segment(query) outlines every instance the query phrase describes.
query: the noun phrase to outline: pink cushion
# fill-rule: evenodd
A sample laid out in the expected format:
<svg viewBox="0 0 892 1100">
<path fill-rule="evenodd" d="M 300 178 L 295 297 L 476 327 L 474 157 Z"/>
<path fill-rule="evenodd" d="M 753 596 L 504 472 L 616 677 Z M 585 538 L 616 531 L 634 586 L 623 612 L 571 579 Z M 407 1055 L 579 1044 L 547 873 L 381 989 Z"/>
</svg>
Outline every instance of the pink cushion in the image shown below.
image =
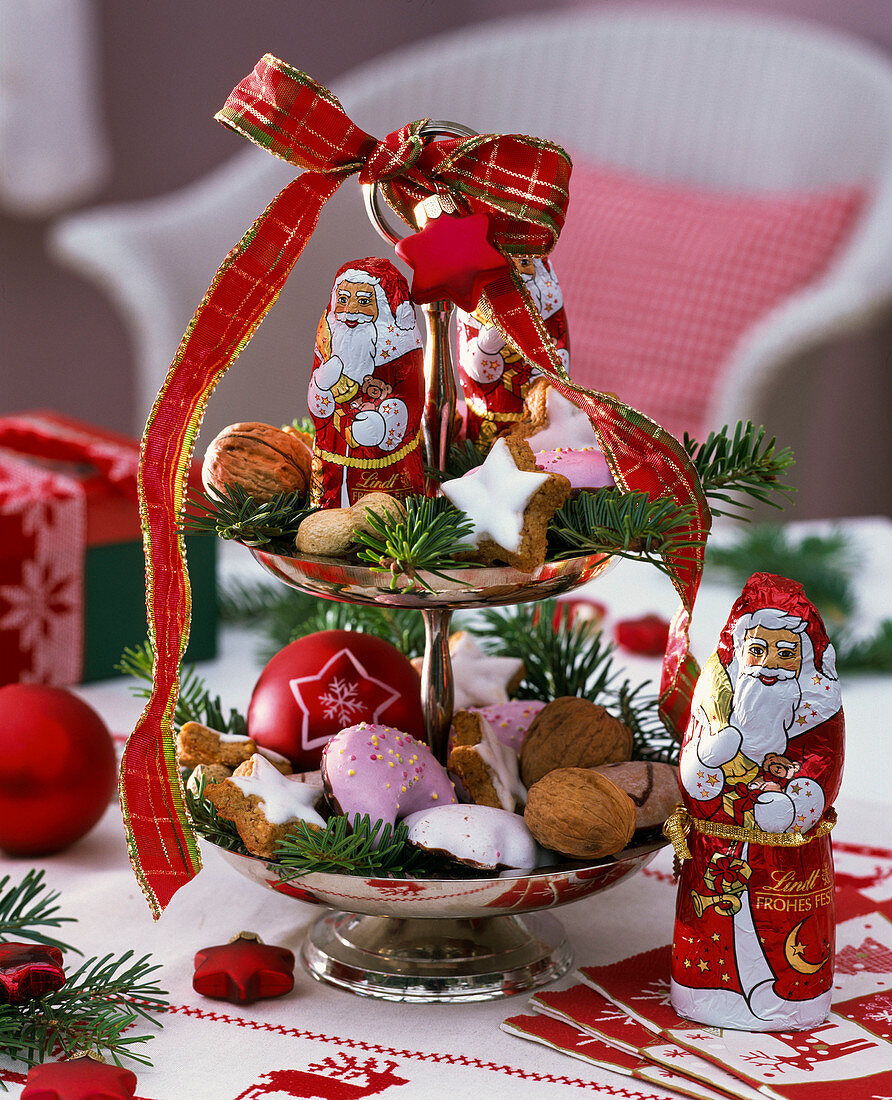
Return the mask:
<svg viewBox="0 0 892 1100">
<path fill-rule="evenodd" d="M 680 438 L 685 429 L 700 438 L 719 424 L 704 424 L 708 404 L 740 338 L 758 319 L 825 271 L 852 228 L 867 195 L 863 187 L 852 185 L 819 191 L 754 194 L 724 193 L 650 180 L 578 162 L 574 163 L 567 221 L 554 255 L 554 264 L 564 295 L 570 333 L 572 378 L 587 387 L 615 392 L 627 403 L 643 411 Z"/>
</svg>

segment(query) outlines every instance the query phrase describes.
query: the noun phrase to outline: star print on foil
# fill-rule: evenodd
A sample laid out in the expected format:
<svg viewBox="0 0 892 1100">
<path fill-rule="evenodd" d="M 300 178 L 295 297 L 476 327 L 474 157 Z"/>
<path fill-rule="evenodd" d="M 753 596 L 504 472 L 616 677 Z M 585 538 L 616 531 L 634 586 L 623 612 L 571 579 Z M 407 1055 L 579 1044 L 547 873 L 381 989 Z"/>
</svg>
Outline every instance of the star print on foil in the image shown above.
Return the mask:
<svg viewBox="0 0 892 1100">
<path fill-rule="evenodd" d="M 470 314 L 476 309 L 486 283 L 510 270 L 509 262 L 490 242 L 490 218 L 484 213 L 458 217 L 444 213 L 430 220 L 421 231 L 397 243 L 395 249 L 398 256 L 413 269 L 411 296 L 415 302 L 422 303 L 448 299 Z"/>
<path fill-rule="evenodd" d="M 332 656 L 316 675 L 291 679 L 288 684 L 303 715 L 302 730 L 302 746 L 308 749 L 326 744 L 330 737 L 346 726 L 364 721 L 378 723 L 386 709 L 400 697 L 400 692 L 384 682 L 369 675 L 363 666 L 349 649 L 343 649 Z M 315 737 L 309 736 L 311 718 L 318 731 Z M 326 721 L 320 725 L 320 716 Z"/>
</svg>

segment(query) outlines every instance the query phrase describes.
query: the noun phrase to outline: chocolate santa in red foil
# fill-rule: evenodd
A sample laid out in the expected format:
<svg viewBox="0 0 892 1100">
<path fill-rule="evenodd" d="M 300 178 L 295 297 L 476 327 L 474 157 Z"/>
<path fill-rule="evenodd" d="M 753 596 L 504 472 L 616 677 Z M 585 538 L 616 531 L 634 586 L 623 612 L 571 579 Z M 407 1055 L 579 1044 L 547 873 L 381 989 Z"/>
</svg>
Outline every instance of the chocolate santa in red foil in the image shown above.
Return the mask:
<svg viewBox="0 0 892 1100">
<path fill-rule="evenodd" d="M 680 775 L 684 803 L 665 826 L 681 863 L 672 959 L 671 1003 L 680 1015 L 707 1025 L 758 1031 L 788 1031 L 814 1028 L 826 1019 L 830 1006 L 834 959 L 834 883 L 830 831 L 835 820 L 832 804 L 840 785 L 844 752 L 844 721 L 834 653 L 819 614 L 796 581 L 759 572 L 749 579 L 721 634 L 717 651 L 704 666 L 694 693 L 691 719 L 681 748 Z"/>
<path fill-rule="evenodd" d="M 468 438 L 489 446 L 496 435 L 525 416 L 524 394 L 538 372 L 509 345 L 505 343 L 498 329 L 485 323 L 478 315 L 457 310 L 457 362 L 459 377 L 467 408 L 466 433 Z M 549 332 L 556 342 L 558 353 L 565 368 L 569 370 L 569 341 L 567 323 L 560 286 L 547 260 L 523 256 L 513 260 Z"/>
<path fill-rule="evenodd" d="M 328 307 L 318 325 L 313 369 L 308 392 L 308 407 L 316 429 L 311 490 L 312 503 L 324 508 L 348 506 L 370 491 L 382 491 L 399 498 L 424 492 L 421 428 L 424 395 L 423 350 L 406 280 L 389 260 L 369 257 L 346 264 L 336 273 Z"/>
</svg>

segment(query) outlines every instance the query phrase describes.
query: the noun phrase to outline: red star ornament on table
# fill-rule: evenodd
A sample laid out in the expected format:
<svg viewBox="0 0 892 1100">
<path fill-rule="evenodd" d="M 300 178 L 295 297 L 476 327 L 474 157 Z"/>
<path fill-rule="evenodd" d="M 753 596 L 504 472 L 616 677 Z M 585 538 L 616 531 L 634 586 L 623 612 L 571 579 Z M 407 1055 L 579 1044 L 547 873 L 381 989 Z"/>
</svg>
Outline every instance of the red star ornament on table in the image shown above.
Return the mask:
<svg viewBox="0 0 892 1100">
<path fill-rule="evenodd" d="M 423 303 L 449 299 L 470 314 L 475 310 L 487 283 L 510 270 L 509 260 L 491 243 L 491 225 L 489 215 L 483 213 L 460 216 L 440 210 L 438 214 L 422 203 L 429 220 L 419 232 L 395 244 L 396 254 L 413 269 L 411 295 L 414 302 Z"/>
<path fill-rule="evenodd" d="M 279 997 L 291 991 L 294 984 L 293 972 L 295 961 L 294 954 L 288 949 L 264 944 L 256 934 L 242 932 L 227 944 L 205 948 L 196 953 L 194 962 L 193 989 L 204 996 L 240 1004 L 249 1004 L 258 1000 Z"/>
<path fill-rule="evenodd" d="M 62 966 L 62 952 L 56 947 L 22 943 L 0 943 L 0 1004 L 21 1005 L 59 989 L 65 982 L 65 975 Z"/>
<path fill-rule="evenodd" d="M 20 1100 L 133 1100 L 138 1077 L 131 1071 L 119 1066 L 107 1064 L 93 1055 L 88 1054 L 74 1057 L 65 1061 L 41 1064 L 30 1070 Z"/>
</svg>

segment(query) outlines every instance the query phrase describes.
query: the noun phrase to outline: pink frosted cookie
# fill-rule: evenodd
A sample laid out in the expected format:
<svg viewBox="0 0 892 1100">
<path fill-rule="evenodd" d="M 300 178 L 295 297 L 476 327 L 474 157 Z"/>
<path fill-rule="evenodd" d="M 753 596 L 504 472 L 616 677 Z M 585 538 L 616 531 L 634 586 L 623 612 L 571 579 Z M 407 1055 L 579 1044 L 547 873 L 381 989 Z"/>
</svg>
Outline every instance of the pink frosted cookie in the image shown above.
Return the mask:
<svg viewBox="0 0 892 1100">
<path fill-rule="evenodd" d="M 601 451 L 595 445 L 578 449 L 560 448 L 535 452 L 534 457 L 537 467 L 547 472 L 561 474 L 570 481 L 572 492 L 614 486 L 614 481 Z"/>
<path fill-rule="evenodd" d="M 340 813 L 349 816 L 368 814 L 372 824 L 379 820 L 392 825 L 396 820 L 416 811 L 456 801 L 454 789 L 445 770 L 437 761 L 429 749 L 410 735 L 391 727 L 367 723 L 360 723 L 343 730 L 330 740 L 323 751 L 321 764 L 325 791 Z"/>
<path fill-rule="evenodd" d="M 521 816 L 500 808 L 473 805 L 443 805 L 414 813 L 403 819 L 409 831 L 408 840 L 410 844 L 432 854 L 444 855 L 461 863 L 481 869 L 514 868 L 531 868 L 535 866 L 541 851 Z"/>
<path fill-rule="evenodd" d="M 529 726 L 545 704 L 537 700 L 511 700 L 505 703 L 488 706 L 467 708 L 474 713 L 479 713 L 489 724 L 500 741 L 511 747 L 519 754 L 524 735 Z"/>
</svg>

